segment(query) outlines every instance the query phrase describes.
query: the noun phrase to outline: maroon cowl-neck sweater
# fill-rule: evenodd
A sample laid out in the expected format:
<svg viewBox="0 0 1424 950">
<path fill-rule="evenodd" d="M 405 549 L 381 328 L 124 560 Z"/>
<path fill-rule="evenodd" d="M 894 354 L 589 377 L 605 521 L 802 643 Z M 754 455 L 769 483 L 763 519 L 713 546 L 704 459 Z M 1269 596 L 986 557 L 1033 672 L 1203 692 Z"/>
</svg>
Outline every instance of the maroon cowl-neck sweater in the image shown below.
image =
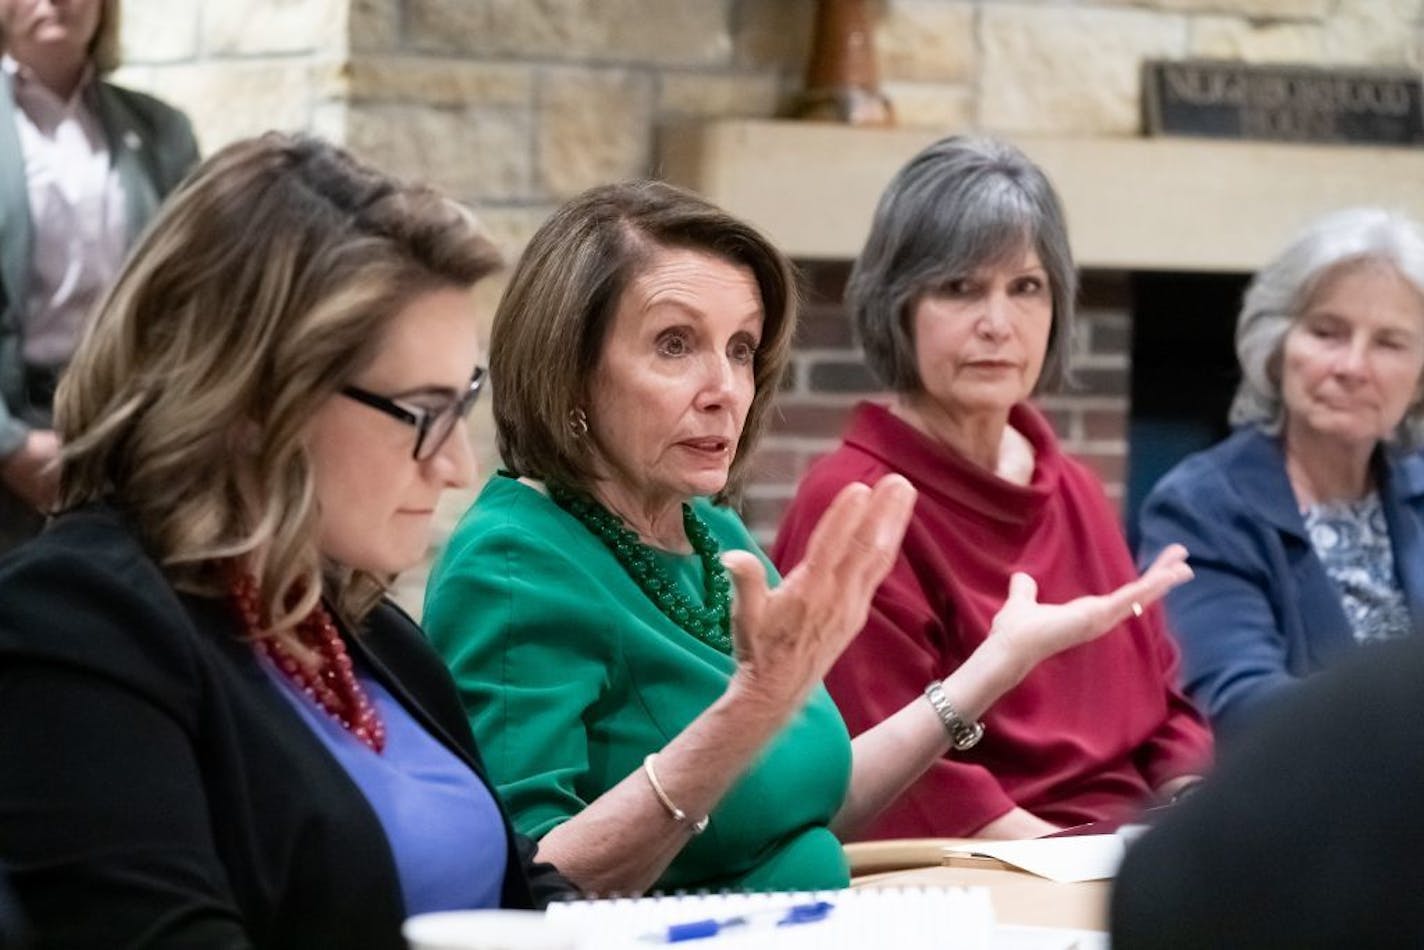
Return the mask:
<svg viewBox="0 0 1424 950">
<path fill-rule="evenodd" d="M 1084 594 L 1108 592 L 1137 576 L 1117 519 L 1093 474 L 1063 454 L 1045 418 L 1025 403 L 1014 408 L 1009 423 L 1030 440 L 1036 455 L 1034 478 L 1027 487 L 1008 483 L 919 432 L 880 405 L 858 406 L 842 446 L 811 467 L 782 523 L 771 556 L 784 574 L 801 559 L 810 532 L 838 490 L 852 481 L 872 483 L 885 474 L 898 471 L 920 492 L 900 557 L 875 597 L 868 624 L 840 658 L 825 681 L 854 736 L 922 695 L 925 685 L 952 672 L 985 639 L 993 616 L 1005 601 L 1010 573 L 1024 570 L 1038 581 L 1040 602 L 1060 603 Z M 884 812 L 863 837 L 968 836 L 1017 806 L 1062 826 L 1126 815 L 1151 801 L 1153 790 L 1175 776 L 1200 772 L 1209 760 L 1212 739 L 1202 719 L 1176 688 L 1177 656 L 1156 606 L 1093 641 L 1044 661 L 982 717 L 987 731 L 977 748 L 941 758 Z"/>
</svg>

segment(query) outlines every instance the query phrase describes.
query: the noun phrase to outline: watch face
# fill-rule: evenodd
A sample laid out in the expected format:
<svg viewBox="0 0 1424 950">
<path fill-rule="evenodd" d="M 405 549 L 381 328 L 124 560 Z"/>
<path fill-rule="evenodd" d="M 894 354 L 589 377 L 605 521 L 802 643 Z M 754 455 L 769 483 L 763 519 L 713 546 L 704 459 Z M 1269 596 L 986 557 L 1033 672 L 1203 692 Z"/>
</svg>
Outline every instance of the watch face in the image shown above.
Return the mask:
<svg viewBox="0 0 1424 950">
<path fill-rule="evenodd" d="M 981 722 L 975 722 L 971 725 L 962 719 L 956 717 L 956 722 L 951 734 L 954 746 L 959 751 L 965 751 L 975 746 L 983 736 L 984 728 Z"/>
<path fill-rule="evenodd" d="M 976 745 L 983 737 L 984 729 L 982 722 L 968 722 L 954 708 L 945 696 L 940 681 L 935 681 L 926 686 L 925 695 L 950 737 L 952 746 L 959 751 L 965 751 Z"/>
</svg>

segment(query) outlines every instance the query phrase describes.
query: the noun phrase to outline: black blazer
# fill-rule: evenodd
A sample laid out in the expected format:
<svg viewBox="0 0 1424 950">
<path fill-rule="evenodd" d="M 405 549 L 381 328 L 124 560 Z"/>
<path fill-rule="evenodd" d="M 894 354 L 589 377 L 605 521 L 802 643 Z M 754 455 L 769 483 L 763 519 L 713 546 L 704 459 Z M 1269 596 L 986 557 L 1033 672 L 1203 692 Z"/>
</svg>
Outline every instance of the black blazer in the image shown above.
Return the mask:
<svg viewBox="0 0 1424 950">
<path fill-rule="evenodd" d="M 405 947 L 398 932 L 404 912 L 394 861 L 379 821 L 359 789 L 272 684 L 239 634 L 236 615 L 226 602 L 177 594 L 115 510 L 97 506 L 59 517 L 45 534 L 0 561 L 0 863 L 8 867 L 17 897 L 44 947 Z M 392 604 L 382 603 L 348 645 L 424 727 L 484 779 L 484 772 L 452 681 L 414 622 Z M 508 829 L 503 906 L 529 909 L 570 893 L 572 887 L 549 866 L 532 864 L 533 845 Z"/>
</svg>

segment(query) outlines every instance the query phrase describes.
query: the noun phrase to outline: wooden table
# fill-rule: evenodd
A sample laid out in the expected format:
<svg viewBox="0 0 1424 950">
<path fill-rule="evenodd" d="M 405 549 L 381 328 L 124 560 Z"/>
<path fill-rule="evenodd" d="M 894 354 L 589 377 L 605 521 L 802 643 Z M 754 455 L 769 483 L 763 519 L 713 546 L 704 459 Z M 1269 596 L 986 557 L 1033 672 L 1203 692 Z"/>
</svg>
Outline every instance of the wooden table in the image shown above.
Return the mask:
<svg viewBox="0 0 1424 950">
<path fill-rule="evenodd" d="M 1107 930 L 1107 908 L 1111 881 L 1103 880 L 1063 885 L 983 858 L 966 861 L 963 866 L 945 866 L 942 856 L 945 846 L 970 847 L 974 842 L 951 839 L 912 842 L 877 842 L 850 846 L 861 851 L 853 861 L 852 887 L 923 886 L 927 885 L 982 886 L 990 889 L 996 918 L 1002 924 L 1010 924 L 1101 931 Z M 921 866 L 905 867 L 906 862 Z"/>
</svg>

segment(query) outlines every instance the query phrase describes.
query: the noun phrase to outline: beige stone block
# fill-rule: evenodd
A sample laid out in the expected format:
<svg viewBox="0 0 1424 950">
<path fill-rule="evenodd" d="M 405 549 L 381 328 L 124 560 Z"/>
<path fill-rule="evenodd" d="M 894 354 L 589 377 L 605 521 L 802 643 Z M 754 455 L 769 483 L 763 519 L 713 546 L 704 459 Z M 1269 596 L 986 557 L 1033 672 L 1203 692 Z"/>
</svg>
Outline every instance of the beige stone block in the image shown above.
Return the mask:
<svg viewBox="0 0 1424 950">
<path fill-rule="evenodd" d="M 448 52 L 488 53 L 497 48 L 498 40 L 490 35 L 492 20 L 492 0 L 402 0 L 405 44 L 415 49 Z"/>
<path fill-rule="evenodd" d="M 1237 17 L 1203 16 L 1192 21 L 1190 54 L 1195 57 L 1238 60 L 1256 63 L 1316 63 L 1321 59 L 1324 32 L 1318 24 L 1272 21 L 1254 21 Z"/>
<path fill-rule="evenodd" d="M 155 74 L 164 71 L 165 67 L 142 63 L 126 62 L 108 77 L 110 81 L 126 88 L 157 94 L 156 90 L 158 83 Z"/>
<path fill-rule="evenodd" d="M 1329 15 L 1334 7 L 1335 0 L 1130 0 L 1136 5 L 1172 12 L 1193 12 L 1218 13 L 1264 19 L 1316 19 Z"/>
<path fill-rule="evenodd" d="M 427 182 L 458 199 L 477 203 L 487 199 L 507 199 L 527 194 L 530 180 L 531 124 L 528 110 L 492 108 L 442 108 L 412 105 L 352 105 L 347 115 L 347 146 L 382 169 L 405 178 Z"/>
<path fill-rule="evenodd" d="M 529 107 L 534 93 L 533 67 L 511 64 L 472 62 L 460 59 L 411 56 L 367 56 L 353 58 L 343 71 L 345 82 L 344 94 L 354 102 L 407 102 L 440 106 Z"/>
<path fill-rule="evenodd" d="M 557 205 L 549 204 L 533 204 L 535 205 L 475 207 L 475 212 L 483 228 L 499 248 L 508 266 L 512 266 L 536 231 L 556 211 Z M 497 302 L 497 294 L 490 302 Z M 492 279 L 491 284 L 498 283 Z"/>
<path fill-rule="evenodd" d="M 1341 17 L 1361 17 L 1377 19 L 1384 23 L 1393 25 L 1397 28 L 1419 23 L 1424 20 L 1424 0 L 1337 0 L 1332 14 Z"/>
<path fill-rule="evenodd" d="M 645 75 L 626 71 L 564 69 L 547 71 L 542 79 L 538 109 L 538 179 L 544 193 L 555 198 L 567 198 L 595 185 L 646 175 L 650 172 L 652 108 L 653 96 L 651 80 Z"/>
<path fill-rule="evenodd" d="M 1324 25 L 1323 56 L 1325 63 L 1385 67 L 1399 67 L 1413 65 L 1417 49 L 1415 32 L 1409 28 L 1417 19 L 1417 3 L 1412 0 L 1343 0 L 1337 15 L 1330 18 Z"/>
<path fill-rule="evenodd" d="M 657 110 L 659 116 L 690 117 L 770 117 L 776 114 L 783 97 L 782 83 L 776 75 L 768 73 L 749 75 L 714 75 L 686 72 L 666 72 L 660 77 Z"/>
<path fill-rule="evenodd" d="M 354 51 L 394 50 L 400 44 L 400 0 L 351 0 L 348 15 L 349 47 Z"/>
<path fill-rule="evenodd" d="M 895 0 L 886 4 L 884 16 L 874 25 L 879 76 L 885 80 L 963 82 L 976 74 L 978 59 L 974 31 L 975 8 L 970 3 L 948 3 L 931 0 Z"/>
<path fill-rule="evenodd" d="M 804 74 L 811 47 L 815 7 L 815 0 L 734 0 L 732 9 L 734 58 L 737 63 L 760 68 L 772 68 L 800 76 Z"/>
<path fill-rule="evenodd" d="M 977 98 L 973 90 L 961 85 L 899 82 L 883 83 L 883 89 L 892 104 L 897 125 L 904 128 L 932 128 L 948 132 L 968 129 L 975 125 Z"/>
<path fill-rule="evenodd" d="M 230 61 L 153 68 L 149 90 L 185 111 L 192 121 L 205 155 L 232 141 L 274 129 L 293 131 L 310 129 L 313 107 L 312 92 L 320 69 L 305 61 Z"/>
<path fill-rule="evenodd" d="M 1185 17 L 1139 11 L 1045 7 L 998 3 L 984 8 L 981 15 L 981 99 L 978 122 L 987 129 L 1009 132 L 1134 134 L 1140 127 L 1141 63 L 1148 58 L 1180 58 L 1187 49 L 1187 30 Z"/>
<path fill-rule="evenodd" d="M 427 50 L 507 55 L 518 57 L 701 65 L 725 62 L 732 51 L 725 0 L 514 0 L 407 0 L 405 8 L 406 40 L 412 47 Z"/>
<path fill-rule="evenodd" d="M 349 108 L 346 102 L 338 100 L 319 101 L 314 105 L 309 129 L 312 133 L 335 143 L 345 145 L 347 130 L 347 119 Z"/>
<path fill-rule="evenodd" d="M 191 59 L 196 55 L 198 42 L 198 19 L 199 5 L 191 0 L 148 0 L 140 3 L 131 2 L 122 9 L 121 34 L 122 58 L 126 63 L 170 62 Z"/>
<path fill-rule="evenodd" d="M 346 48 L 347 6 L 349 0 L 246 0 L 240 3 L 229 0 L 205 3 L 202 20 L 202 47 L 205 53 L 220 55 L 252 55 L 266 53 L 288 53 L 317 50 L 340 51 Z"/>
</svg>

